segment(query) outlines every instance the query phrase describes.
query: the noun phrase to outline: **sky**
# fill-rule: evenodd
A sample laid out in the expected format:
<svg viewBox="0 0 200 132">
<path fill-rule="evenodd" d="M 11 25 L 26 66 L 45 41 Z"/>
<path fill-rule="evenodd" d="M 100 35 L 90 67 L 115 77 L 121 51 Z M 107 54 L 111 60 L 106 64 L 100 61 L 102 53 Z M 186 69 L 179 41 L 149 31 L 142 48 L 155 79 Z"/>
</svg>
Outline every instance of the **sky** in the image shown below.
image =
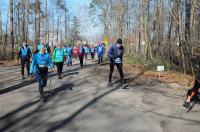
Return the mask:
<svg viewBox="0 0 200 132">
<path fill-rule="evenodd" d="M 93 25 L 95 24 L 91 23 L 91 18 L 88 13 L 89 12 L 88 8 L 90 4 L 91 0 L 69 0 L 69 4 L 72 5 L 72 13 L 74 13 L 80 20 L 83 25 L 82 24 L 81 31 L 81 35 L 83 35 L 88 38 L 92 39 L 93 38 L 95 39 L 96 37 L 100 37 L 102 32 L 103 32 L 102 26 L 101 25 L 97 26 L 94 27 Z"/>
<path fill-rule="evenodd" d="M 92 26 L 95 24 L 91 23 L 91 18 L 88 13 L 88 8 L 91 1 L 92 0 L 66 0 L 70 9 L 70 12 L 72 16 L 74 15 L 78 17 L 80 20 L 81 21 L 80 34 L 85 37 L 89 39 L 89 40 L 94 39 L 98 39 L 97 36 L 101 36 L 101 34 L 103 31 L 102 26 Z M 9 14 L 9 0 L 0 0 L 0 10 L 2 15 L 3 21 L 3 25 L 6 25 L 7 21 L 7 17 Z M 49 0 L 50 3 L 53 0 Z M 12 0 L 15 1 L 19 1 L 17 0 Z M 46 0 L 42 0 L 40 1 L 44 1 Z"/>
</svg>

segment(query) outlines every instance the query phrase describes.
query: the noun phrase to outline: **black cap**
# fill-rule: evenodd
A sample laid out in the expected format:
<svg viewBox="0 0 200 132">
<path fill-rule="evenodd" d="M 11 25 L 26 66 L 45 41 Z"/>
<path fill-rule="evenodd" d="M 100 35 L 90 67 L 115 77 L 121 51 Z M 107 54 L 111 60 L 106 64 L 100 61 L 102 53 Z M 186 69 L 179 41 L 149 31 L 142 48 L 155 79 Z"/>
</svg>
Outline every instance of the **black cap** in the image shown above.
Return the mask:
<svg viewBox="0 0 200 132">
<path fill-rule="evenodd" d="M 122 44 L 122 42 L 123 44 L 122 39 L 118 39 L 117 42 L 118 44 Z"/>
</svg>

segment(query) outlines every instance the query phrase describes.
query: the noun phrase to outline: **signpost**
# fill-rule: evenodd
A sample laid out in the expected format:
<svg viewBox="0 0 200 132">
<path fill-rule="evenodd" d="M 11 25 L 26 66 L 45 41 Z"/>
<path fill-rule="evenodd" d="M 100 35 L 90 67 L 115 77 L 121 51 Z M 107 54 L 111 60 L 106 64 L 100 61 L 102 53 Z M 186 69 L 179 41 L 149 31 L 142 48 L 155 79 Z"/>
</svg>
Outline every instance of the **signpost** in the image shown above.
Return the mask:
<svg viewBox="0 0 200 132">
<path fill-rule="evenodd" d="M 157 70 L 159 73 L 159 80 L 160 78 L 161 71 L 162 73 L 164 70 L 164 66 L 162 64 L 161 66 L 157 66 Z"/>
</svg>

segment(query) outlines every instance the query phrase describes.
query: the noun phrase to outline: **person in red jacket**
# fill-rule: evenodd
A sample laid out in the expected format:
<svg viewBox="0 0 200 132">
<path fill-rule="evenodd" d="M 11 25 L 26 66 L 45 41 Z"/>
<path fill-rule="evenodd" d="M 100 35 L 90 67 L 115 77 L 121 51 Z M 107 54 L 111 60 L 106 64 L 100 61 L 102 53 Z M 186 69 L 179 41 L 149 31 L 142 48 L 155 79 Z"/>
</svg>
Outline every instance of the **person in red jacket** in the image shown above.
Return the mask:
<svg viewBox="0 0 200 132">
<path fill-rule="evenodd" d="M 85 52 L 83 46 L 80 46 L 78 49 L 78 54 L 80 62 L 80 66 L 83 67 L 83 63 Z"/>
<path fill-rule="evenodd" d="M 75 46 L 73 48 L 73 56 L 76 60 L 77 59 L 78 53 L 78 48 L 79 47 Z"/>
</svg>

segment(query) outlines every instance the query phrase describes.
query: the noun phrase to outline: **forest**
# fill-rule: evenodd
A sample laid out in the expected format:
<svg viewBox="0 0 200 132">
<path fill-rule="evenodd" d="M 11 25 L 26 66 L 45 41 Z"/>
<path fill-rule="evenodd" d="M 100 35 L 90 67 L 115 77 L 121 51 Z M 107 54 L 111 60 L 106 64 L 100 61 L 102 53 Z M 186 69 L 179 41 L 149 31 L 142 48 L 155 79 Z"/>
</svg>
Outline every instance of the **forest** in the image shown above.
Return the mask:
<svg viewBox="0 0 200 132">
<path fill-rule="evenodd" d="M 103 31 L 99 40 L 108 39 L 108 43 L 111 44 L 117 40 L 117 38 L 122 38 L 126 48 L 126 55 L 131 59 L 138 57 L 144 59 L 145 61 L 158 59 L 167 61 L 173 70 L 177 70 L 185 74 L 190 74 L 194 75 L 199 65 L 199 61 L 200 25 L 200 0 L 90 0 L 90 6 L 86 8 L 91 17 L 86 20 L 92 22 L 94 26 L 102 26 Z M 89 41 L 85 37 L 80 35 L 80 18 L 71 14 L 69 0 L 9 0 L 8 11 L 1 10 L 0 15 L 0 59 L 2 60 L 15 59 L 17 48 L 23 40 L 27 40 L 35 48 L 41 35 L 49 41 L 53 39 L 52 43 L 56 42 L 77 44 L 78 41 Z M 6 21 L 1 11 L 7 12 Z M 94 42 L 98 40 L 93 40 Z"/>
</svg>

